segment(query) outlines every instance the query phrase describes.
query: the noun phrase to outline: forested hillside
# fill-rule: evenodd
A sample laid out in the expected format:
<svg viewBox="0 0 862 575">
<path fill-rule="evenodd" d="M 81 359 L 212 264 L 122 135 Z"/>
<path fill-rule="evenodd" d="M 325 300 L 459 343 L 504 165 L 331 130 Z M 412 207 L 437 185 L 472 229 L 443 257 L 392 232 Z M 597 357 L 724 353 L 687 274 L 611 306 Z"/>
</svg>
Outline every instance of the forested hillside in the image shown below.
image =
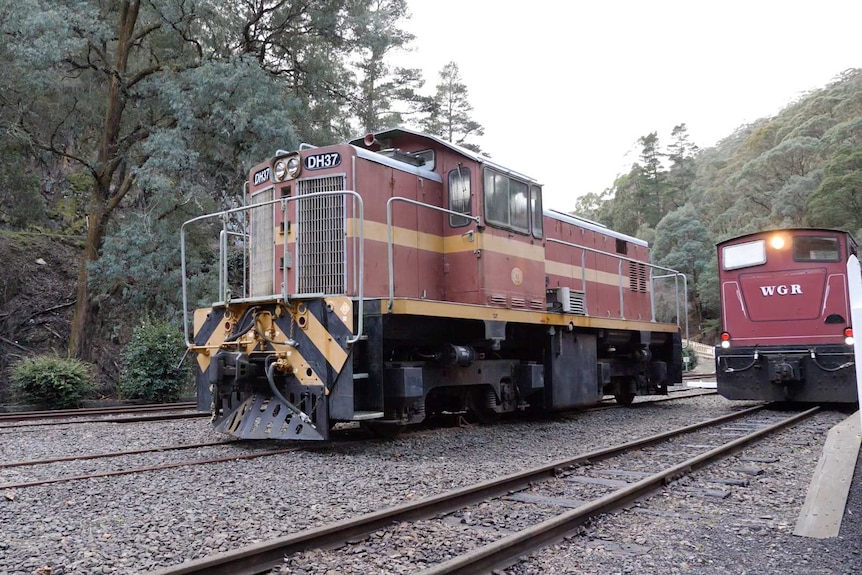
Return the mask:
<svg viewBox="0 0 862 575">
<path fill-rule="evenodd" d="M 713 338 L 719 317 L 717 275 L 714 244 L 729 237 L 760 230 L 787 227 L 814 226 L 847 230 L 862 239 L 862 69 L 843 71 L 830 85 L 805 95 L 773 116 L 739 128 L 712 148 L 698 149 L 689 139 L 685 124 L 673 127 L 671 141 L 662 147 L 656 132 L 641 137 L 641 158 L 603 194 L 591 194 L 581 198 L 577 212 L 619 230 L 652 241 L 654 262 L 686 273 L 690 281 L 694 321 L 703 338 Z"/>
</svg>

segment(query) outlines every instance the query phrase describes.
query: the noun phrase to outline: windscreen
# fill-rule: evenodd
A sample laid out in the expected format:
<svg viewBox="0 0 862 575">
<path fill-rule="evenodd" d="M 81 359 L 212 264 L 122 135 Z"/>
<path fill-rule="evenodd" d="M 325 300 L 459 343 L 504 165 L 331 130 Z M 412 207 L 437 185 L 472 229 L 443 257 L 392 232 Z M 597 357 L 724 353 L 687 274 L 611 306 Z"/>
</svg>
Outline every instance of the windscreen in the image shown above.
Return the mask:
<svg viewBox="0 0 862 575">
<path fill-rule="evenodd" d="M 766 263 L 766 259 L 765 240 L 759 240 L 722 247 L 722 254 L 723 270 L 729 270 L 738 269 L 762 264 Z"/>
</svg>

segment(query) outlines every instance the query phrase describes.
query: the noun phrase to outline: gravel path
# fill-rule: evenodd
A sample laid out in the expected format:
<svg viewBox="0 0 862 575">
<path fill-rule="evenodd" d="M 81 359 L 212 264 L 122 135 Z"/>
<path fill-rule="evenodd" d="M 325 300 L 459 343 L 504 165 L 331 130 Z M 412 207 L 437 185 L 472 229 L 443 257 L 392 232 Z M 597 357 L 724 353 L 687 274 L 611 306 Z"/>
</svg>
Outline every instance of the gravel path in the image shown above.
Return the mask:
<svg viewBox="0 0 862 575">
<path fill-rule="evenodd" d="M 738 410 L 746 403 L 733 404 L 715 395 L 682 401 L 572 415 L 551 420 L 504 422 L 489 427 L 449 428 L 410 432 L 393 441 L 342 441 L 314 451 L 302 451 L 264 458 L 27 488 L 0 493 L 0 574 L 6 574 L 140 573 L 385 507 L 588 451 Z M 809 430 L 804 448 L 790 444 L 781 465 L 781 480 L 767 485 L 772 519 L 760 519 L 750 526 L 712 512 L 709 505 L 723 506 L 697 495 L 697 485 L 682 482 L 664 493 L 668 516 L 631 510 L 596 522 L 583 537 L 523 565 L 518 573 L 712 573 L 688 556 L 716 562 L 731 550 L 739 557 L 738 540 L 786 546 L 778 526 L 794 523 L 827 429 L 847 416 L 833 411 L 818 417 L 816 436 Z M 206 419 L 124 425 L 102 424 L 71 425 L 35 433 L 4 434 L 0 443 L 0 457 L 5 461 L 216 440 Z M 615 539 L 614 522 L 630 519 L 641 525 L 642 536 L 632 542 L 650 551 L 619 556 L 601 541 L 628 544 Z M 714 531 L 715 550 L 699 538 L 694 528 L 703 522 L 728 519 L 731 531 Z M 99 460 L 98 466 L 137 466 L 166 461 L 166 454 L 149 454 L 128 462 Z M 842 550 L 843 566 L 860 566 L 859 558 L 848 545 L 835 545 Z M 52 464 L 50 475 L 80 473 L 81 464 Z M 0 470 L 0 483 L 8 483 L 23 470 Z M 593 567 L 596 555 L 609 555 L 608 570 Z M 730 573 L 772 573 L 753 563 L 751 570 Z M 787 535 L 796 546 L 812 543 Z M 551 556 L 561 558 L 560 564 L 542 563 Z M 784 573 L 814 573 L 818 571 L 792 571 L 785 567 Z M 680 519 L 691 516 L 690 525 Z"/>
</svg>

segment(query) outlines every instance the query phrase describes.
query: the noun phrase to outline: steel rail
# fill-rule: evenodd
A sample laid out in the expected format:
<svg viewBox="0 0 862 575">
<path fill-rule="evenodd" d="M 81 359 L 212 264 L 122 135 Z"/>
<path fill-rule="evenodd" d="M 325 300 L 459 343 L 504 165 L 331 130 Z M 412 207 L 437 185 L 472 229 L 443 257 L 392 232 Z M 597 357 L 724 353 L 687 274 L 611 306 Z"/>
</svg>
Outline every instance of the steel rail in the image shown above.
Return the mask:
<svg viewBox="0 0 862 575">
<path fill-rule="evenodd" d="M 153 471 L 158 471 L 175 468 L 252 459 L 309 449 L 303 446 L 295 446 L 287 449 L 272 450 L 256 453 L 235 455 L 224 457 L 199 460 L 176 462 L 165 464 L 125 469 L 81 475 L 59 477 L 50 479 L 6 484 L 0 485 L 0 490 L 16 489 L 44 485 L 97 478 L 111 477 Z"/>
<path fill-rule="evenodd" d="M 803 412 L 712 449 L 574 509 L 440 564 L 421 571 L 418 575 L 463 575 L 489 572 L 514 564 L 520 556 L 560 540 L 590 518 L 619 508 L 703 466 L 707 463 L 725 456 L 758 439 L 811 416 L 821 409 L 817 406 Z"/>
<path fill-rule="evenodd" d="M 27 460 L 15 461 L 7 463 L 0 463 L 0 469 L 5 468 L 42 465 L 62 462 L 66 462 L 82 460 L 90 460 L 135 455 L 190 449 L 231 444 L 238 442 L 234 440 L 228 440 L 224 441 L 191 444 L 182 444 L 152 448 L 92 454 L 84 454 L 33 460 Z"/>
<path fill-rule="evenodd" d="M 719 417 L 614 446 L 600 449 L 499 478 L 464 487 L 409 503 L 366 514 L 356 518 L 347 519 L 242 548 L 198 559 L 156 571 L 154 575 L 258 575 L 281 565 L 286 555 L 313 549 L 340 544 L 351 539 L 358 538 L 398 522 L 424 519 L 448 512 L 523 488 L 533 481 L 548 479 L 559 475 L 561 471 L 589 462 L 603 459 L 687 433 L 741 418 L 764 408 L 762 404 Z"/>
<path fill-rule="evenodd" d="M 196 402 L 185 402 L 181 403 L 161 404 L 151 404 L 135 406 L 118 406 L 72 409 L 28 411 L 0 413 L 0 421 L 23 421 L 37 419 L 48 419 L 82 417 L 99 414 L 130 413 L 136 413 L 154 411 L 166 411 L 196 409 Z"/>
<path fill-rule="evenodd" d="M 14 423 L 0 425 L 0 429 L 18 429 L 32 427 L 43 427 L 50 426 L 71 425 L 87 423 L 133 423 L 153 421 L 164 421 L 180 419 L 185 419 L 211 417 L 211 414 L 207 412 L 195 412 L 193 413 L 172 413 L 157 415 L 127 416 L 125 417 L 107 418 L 75 419 L 67 421 L 27 422 L 18 424 Z"/>
</svg>

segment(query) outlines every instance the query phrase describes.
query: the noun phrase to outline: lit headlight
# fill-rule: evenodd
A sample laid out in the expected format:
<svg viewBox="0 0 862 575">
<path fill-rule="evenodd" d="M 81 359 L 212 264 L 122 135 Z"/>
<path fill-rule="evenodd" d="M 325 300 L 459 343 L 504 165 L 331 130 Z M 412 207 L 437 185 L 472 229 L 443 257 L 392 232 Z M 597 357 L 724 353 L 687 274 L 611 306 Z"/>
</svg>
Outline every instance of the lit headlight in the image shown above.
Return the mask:
<svg viewBox="0 0 862 575">
<path fill-rule="evenodd" d="M 280 181 L 284 180 L 288 172 L 288 162 L 284 159 L 276 161 L 273 167 L 273 174 L 276 181 Z"/>
</svg>

